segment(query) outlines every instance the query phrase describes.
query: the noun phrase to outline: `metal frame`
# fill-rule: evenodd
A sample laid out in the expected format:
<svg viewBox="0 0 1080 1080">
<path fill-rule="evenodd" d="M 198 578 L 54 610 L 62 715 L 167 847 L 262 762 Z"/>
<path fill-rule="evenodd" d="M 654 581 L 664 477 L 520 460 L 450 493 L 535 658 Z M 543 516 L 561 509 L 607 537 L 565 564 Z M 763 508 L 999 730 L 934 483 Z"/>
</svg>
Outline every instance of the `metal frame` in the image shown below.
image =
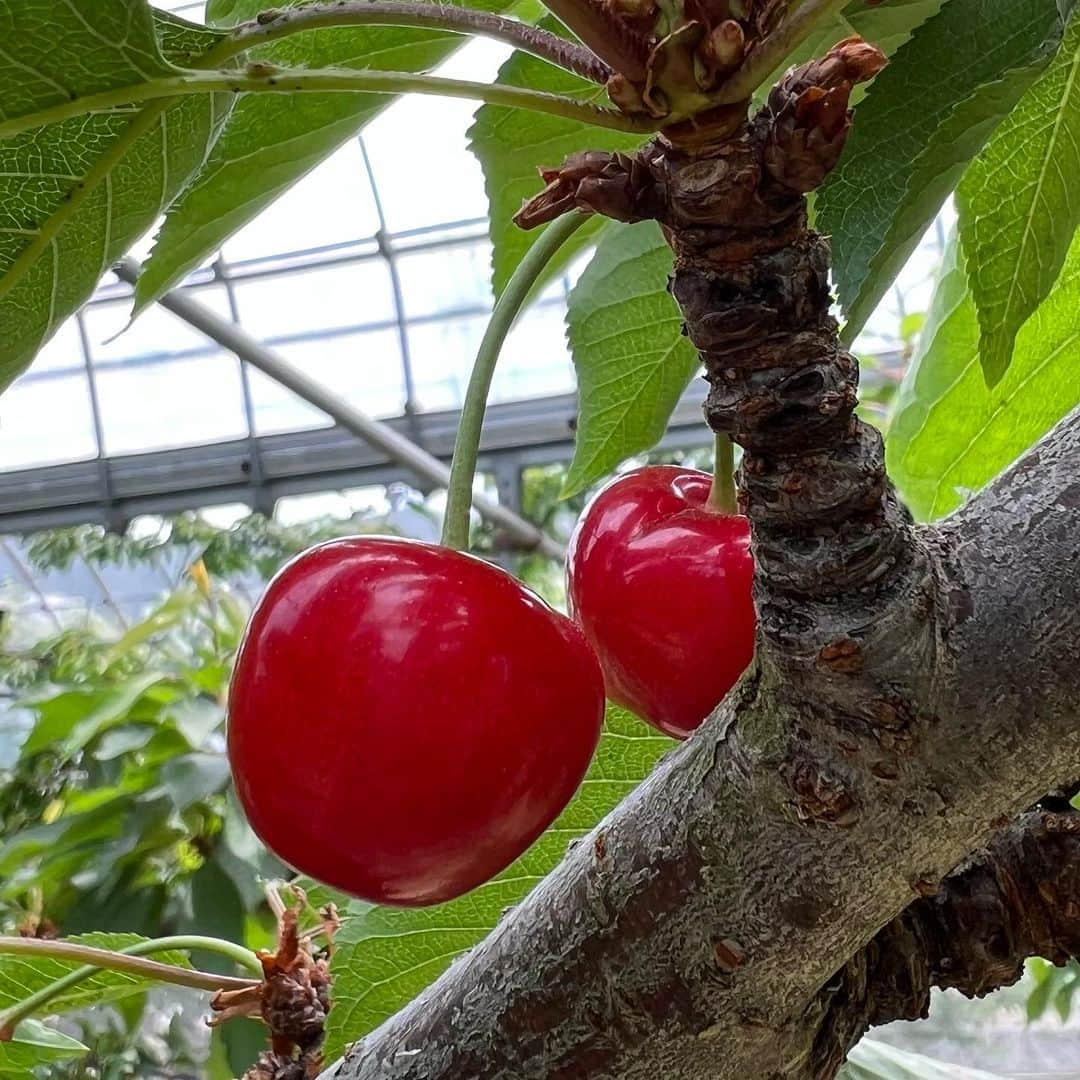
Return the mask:
<svg viewBox="0 0 1080 1080">
<path fill-rule="evenodd" d="M 94 521 L 120 532 L 135 515 L 167 513 L 238 501 L 269 514 L 282 496 L 405 480 L 433 487 L 451 454 L 459 412 L 426 412 L 419 407 L 409 348 L 410 327 L 488 314 L 490 307 L 480 302 L 421 316 L 408 316 L 398 268 L 401 255 L 487 244 L 487 219 L 472 219 L 390 233 L 384 213 L 373 168 L 362 138 L 357 139 L 379 226 L 374 236 L 243 260 L 227 260 L 220 254 L 213 264 L 192 273 L 164 304 L 206 335 L 206 344 L 113 360 L 95 360 L 83 310 L 77 316 L 82 361 L 61 368 L 28 371 L 22 382 L 45 382 L 85 371 L 96 447 L 93 459 L 0 473 L 0 534 Z M 149 366 L 219 353 L 223 346 L 239 356 L 245 436 L 228 441 L 124 455 L 109 455 L 96 381 L 102 371 Z M 256 339 L 241 324 L 236 286 L 245 282 L 374 259 L 382 262 L 390 278 L 393 317 Z M 343 403 L 336 407 L 329 392 L 274 352 L 276 346 L 396 328 L 403 393 L 400 416 L 384 424 Z M 510 532 L 537 531 L 519 518 L 520 470 L 530 464 L 566 460 L 571 456 L 576 409 L 573 394 L 493 405 L 485 430 L 480 467 L 495 474 L 500 498 L 495 507 L 476 501 L 482 512 L 510 517 Z M 339 427 L 259 436 L 249 370 L 252 364 L 334 417 Z M 700 415 L 701 386 L 690 388 L 674 415 L 664 446 L 706 446 L 710 438 Z M 222 286 L 228 301 L 231 323 L 199 304 L 198 289 L 210 285 Z M 131 297 L 130 272 L 127 278 L 102 284 L 86 308 Z M 541 297 L 540 305 L 563 305 L 570 284 L 564 277 L 560 294 Z M 382 450 L 363 441 L 384 436 Z"/>
<path fill-rule="evenodd" d="M 89 522 L 113 526 L 143 514 L 161 514 L 237 502 L 254 505 L 292 495 L 405 481 L 417 485 L 415 471 L 339 426 L 108 458 L 103 469 L 97 459 L 0 474 L 0 535 Z M 574 394 L 493 405 L 489 408 L 481 447 L 480 470 L 496 475 L 502 498 L 516 500 L 519 486 L 510 480 L 526 468 L 570 459 L 578 408 Z M 459 413 L 455 410 L 394 418 L 384 423 L 407 438 L 416 426 L 420 444 L 445 463 L 451 457 Z M 707 446 L 711 437 L 701 418 L 703 387 L 699 382 L 687 391 L 675 412 L 661 449 Z M 261 480 L 255 483 L 253 460 L 260 461 Z"/>
</svg>

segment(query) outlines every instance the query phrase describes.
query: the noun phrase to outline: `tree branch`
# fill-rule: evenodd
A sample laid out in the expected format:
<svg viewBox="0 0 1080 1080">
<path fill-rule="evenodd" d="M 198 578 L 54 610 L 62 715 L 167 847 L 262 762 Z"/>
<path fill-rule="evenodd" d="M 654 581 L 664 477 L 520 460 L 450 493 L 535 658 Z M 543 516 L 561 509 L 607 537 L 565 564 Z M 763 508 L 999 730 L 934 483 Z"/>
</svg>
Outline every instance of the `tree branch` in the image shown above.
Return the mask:
<svg viewBox="0 0 1080 1080">
<path fill-rule="evenodd" d="M 603 85 L 612 74 L 611 68 L 587 49 L 540 28 L 488 12 L 450 4 L 404 0 L 339 0 L 333 3 L 322 3 L 265 13 L 257 18 L 237 25 L 226 40 L 214 49 L 201 66 L 219 66 L 227 59 L 256 46 L 302 32 L 343 26 L 374 25 L 411 26 L 486 37 L 502 41 L 599 84 Z"/>
<path fill-rule="evenodd" d="M 956 989 L 969 997 L 978 997 L 1020 980 L 1026 959 L 1039 956 L 1060 964 L 1080 954 L 1080 814 L 1033 811 L 1019 818 L 995 836 L 988 848 L 948 877 L 933 894 L 916 901 L 878 933 L 867 948 L 849 961 L 818 997 L 825 1015 L 814 1041 L 808 1071 L 811 1076 L 833 1076 L 850 1050 L 868 1028 L 900 1019 L 913 1021 L 928 1015 L 931 987 Z"/>
<path fill-rule="evenodd" d="M 1080 410 L 942 528 L 910 529 L 903 570 L 884 591 L 861 591 L 836 601 L 804 601 L 780 618 L 765 612 L 755 667 L 691 741 L 684 744 L 474 950 L 360 1045 L 330 1074 L 342 1080 L 449 1080 L 453 1077 L 610 1077 L 679 1080 L 780 1075 L 811 1054 L 823 1021 L 821 988 L 888 923 L 1041 794 L 1075 777 L 1080 741 L 1075 702 L 1080 698 L 1080 575 L 1076 571 L 1080 516 Z"/>
</svg>

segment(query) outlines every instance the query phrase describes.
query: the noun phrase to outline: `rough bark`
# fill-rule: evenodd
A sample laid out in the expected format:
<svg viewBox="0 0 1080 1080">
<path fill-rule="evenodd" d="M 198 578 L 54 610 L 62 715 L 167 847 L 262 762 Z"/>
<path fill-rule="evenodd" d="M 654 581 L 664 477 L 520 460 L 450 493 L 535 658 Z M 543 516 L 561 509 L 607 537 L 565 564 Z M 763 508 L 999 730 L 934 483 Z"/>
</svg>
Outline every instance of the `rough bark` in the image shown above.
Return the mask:
<svg viewBox="0 0 1080 1080">
<path fill-rule="evenodd" d="M 916 1020 L 928 1015 L 931 987 L 956 989 L 972 998 L 1019 980 L 1026 959 L 1038 955 L 1059 964 L 1080 954 L 1080 815 L 1070 809 L 1060 813 L 1036 812 L 1024 815 L 995 836 L 989 847 L 947 878 L 936 891 L 910 905 L 832 978 L 818 997 L 825 1014 L 814 1042 L 810 1071 L 816 1075 L 833 1075 L 851 1046 L 869 1027 L 899 1019 Z"/>
<path fill-rule="evenodd" d="M 530 225 L 574 207 L 662 223 L 676 256 L 672 288 L 712 384 L 705 415 L 745 447 L 741 490 L 753 527 L 760 631 L 754 668 L 697 734 L 679 749 L 481 944 L 406 1008 L 357 1046 L 334 1075 L 341 1080 L 439 1080 L 603 1077 L 642 1078 L 829 1077 L 866 1024 L 879 1021 L 889 1001 L 917 1002 L 927 987 L 916 978 L 941 925 L 924 912 L 893 935 L 917 943 L 902 985 L 902 965 L 882 966 L 867 948 L 873 937 L 1044 792 L 1075 778 L 1080 747 L 1080 626 L 1068 613 L 1080 610 L 1080 412 L 941 528 L 914 528 L 885 478 L 880 437 L 855 418 L 857 364 L 839 345 L 829 309 L 827 243 L 807 228 L 804 194 L 822 179 L 843 148 L 851 84 L 875 71 L 881 57 L 859 41 L 849 41 L 787 76 L 752 122 L 732 109 L 687 130 L 671 130 L 635 155 L 581 154 L 544 176 L 549 186 L 522 211 Z M 1041 947 L 1050 939 L 1018 929 L 1008 939 L 1012 965 L 1029 939 Z M 1038 895 L 1047 912 L 1080 897 Z"/>
<path fill-rule="evenodd" d="M 829 1076 L 814 1060 L 830 1012 L 820 991 L 877 932 L 1027 805 L 1077 773 L 1080 625 L 1069 613 L 1080 610 L 1080 415 L 1079 411 L 944 527 L 913 533 L 927 567 L 921 592 L 906 586 L 901 603 L 932 628 L 926 653 L 875 623 L 869 630 L 848 604 L 823 605 L 796 645 L 808 662 L 837 640 L 863 640 L 863 668 L 824 665 L 819 676 L 825 687 L 866 678 L 903 688 L 906 706 L 881 705 L 892 726 L 876 726 L 833 712 L 758 666 L 693 739 L 681 747 L 483 942 L 410 1005 L 357 1046 L 335 1074 L 340 1080 L 485 1078 Z"/>
</svg>

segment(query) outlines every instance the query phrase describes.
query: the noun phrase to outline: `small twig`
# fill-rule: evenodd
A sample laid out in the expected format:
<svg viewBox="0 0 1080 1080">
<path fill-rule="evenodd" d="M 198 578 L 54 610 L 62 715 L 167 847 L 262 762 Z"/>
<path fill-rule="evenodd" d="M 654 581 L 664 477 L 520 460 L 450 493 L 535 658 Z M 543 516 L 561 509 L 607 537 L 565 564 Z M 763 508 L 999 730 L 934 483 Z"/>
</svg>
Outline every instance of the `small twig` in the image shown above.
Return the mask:
<svg viewBox="0 0 1080 1080">
<path fill-rule="evenodd" d="M 141 954 L 182 949 L 201 949 L 227 956 L 261 977 L 262 967 L 255 954 L 239 945 L 218 939 L 192 935 L 184 935 L 141 941 L 117 951 L 97 948 L 74 942 L 0 936 L 0 954 L 29 955 L 84 964 L 35 992 L 0 1014 L 0 1042 L 9 1039 L 17 1023 L 43 1008 L 65 991 L 102 970 L 113 970 L 157 981 L 209 991 L 242 990 L 258 985 L 256 981 L 200 971 L 144 959 Z"/>
<path fill-rule="evenodd" d="M 644 83 L 647 73 L 648 43 L 609 15 L 599 4 L 588 0 L 543 0 L 545 6 L 566 26 L 578 36 L 587 47 L 616 72 L 620 73 L 633 83 Z"/>
<path fill-rule="evenodd" d="M 842 9 L 849 0 L 804 0 L 797 10 L 788 16 L 748 54 L 740 67 L 709 98 L 716 104 L 732 104 L 747 100 L 783 62 L 795 48 L 805 40 L 819 23 Z"/>
<path fill-rule="evenodd" d="M 192 71 L 83 96 L 0 122 L 0 139 L 76 116 L 149 102 L 200 94 L 233 93 L 416 93 L 466 99 L 556 115 L 589 125 L 619 130 L 644 132 L 654 130 L 655 124 L 644 116 L 632 116 L 558 95 L 495 83 L 481 83 L 407 72 L 341 69 L 287 69 L 265 64 L 250 64 L 246 69 L 234 71 Z"/>
<path fill-rule="evenodd" d="M 455 5 L 404 0 L 343 0 L 330 4 L 326 3 L 265 13 L 253 20 L 236 25 L 226 40 L 195 66 L 218 67 L 225 60 L 252 47 L 301 32 L 327 28 L 366 25 L 395 25 L 440 29 L 455 33 L 488 37 L 504 42 L 599 84 L 604 84 L 612 73 L 611 69 L 590 50 L 542 29 L 492 13 Z"/>
</svg>

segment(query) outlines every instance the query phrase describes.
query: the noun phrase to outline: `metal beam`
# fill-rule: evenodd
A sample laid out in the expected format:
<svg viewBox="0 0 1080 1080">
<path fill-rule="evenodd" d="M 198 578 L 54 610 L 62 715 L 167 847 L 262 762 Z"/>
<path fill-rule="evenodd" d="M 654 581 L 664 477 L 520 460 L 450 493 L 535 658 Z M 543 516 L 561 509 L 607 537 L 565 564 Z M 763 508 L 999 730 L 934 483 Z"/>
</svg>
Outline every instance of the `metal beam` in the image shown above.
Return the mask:
<svg viewBox="0 0 1080 1080">
<path fill-rule="evenodd" d="M 245 330 L 222 317 L 195 298 L 177 288 L 161 297 L 157 302 L 223 347 L 327 414 L 339 425 L 381 450 L 390 458 L 406 466 L 426 483 L 444 487 L 449 481 L 449 467 L 396 430 L 340 399 L 333 391 L 269 348 Z M 473 505 L 481 515 L 500 527 L 508 537 L 525 548 L 538 550 L 551 557 L 564 558 L 565 548 L 514 512 L 481 496 L 474 496 Z M 141 269 L 134 259 L 126 258 L 115 268 L 118 276 L 133 285 Z"/>
<path fill-rule="evenodd" d="M 412 473 L 388 455 L 337 426 L 259 436 L 253 441 L 263 467 L 259 478 L 252 465 L 253 444 L 246 437 L 222 442 L 108 457 L 105 461 L 110 480 L 108 492 L 103 486 L 97 461 L 70 462 L 0 473 L 0 533 L 19 533 L 89 522 L 106 524 L 106 499 L 113 513 L 125 521 L 142 514 L 165 514 L 234 502 L 257 506 L 259 494 L 269 504 L 282 497 L 341 488 L 382 485 L 412 479 Z M 497 474 L 509 465 L 515 470 L 566 461 L 572 456 L 577 409 L 576 395 L 567 394 L 496 404 L 489 408 L 481 444 L 480 471 Z M 689 388 L 673 414 L 666 436 L 655 450 L 711 446 L 711 436 L 701 419 L 702 384 Z M 449 461 L 457 428 L 458 411 L 421 412 L 410 420 L 401 416 L 383 422 L 389 427 L 406 434 L 414 421 L 424 444 L 438 460 Z"/>
</svg>

